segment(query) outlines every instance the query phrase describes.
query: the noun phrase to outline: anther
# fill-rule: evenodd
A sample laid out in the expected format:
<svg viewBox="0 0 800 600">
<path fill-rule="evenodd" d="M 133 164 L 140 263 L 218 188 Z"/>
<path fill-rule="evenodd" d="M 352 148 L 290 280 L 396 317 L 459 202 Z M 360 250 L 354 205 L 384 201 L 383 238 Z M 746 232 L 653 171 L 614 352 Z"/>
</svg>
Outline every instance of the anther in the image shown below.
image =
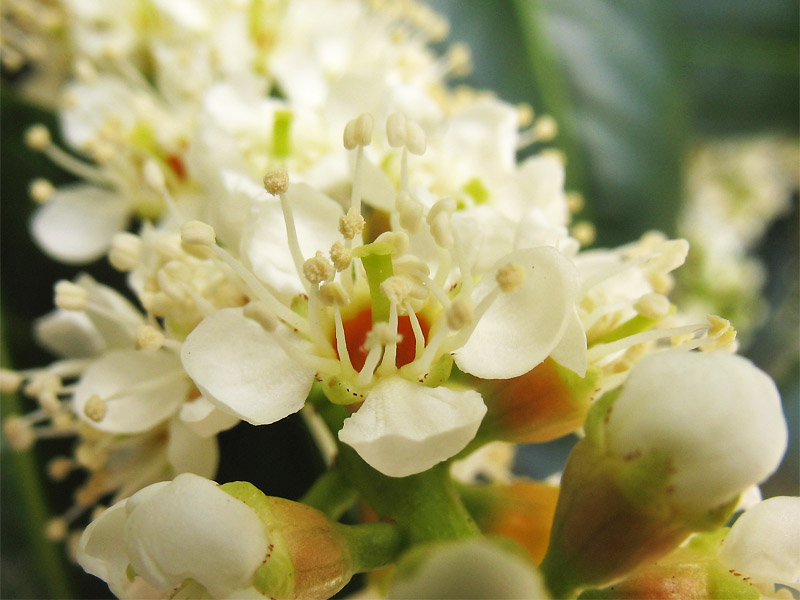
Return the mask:
<svg viewBox="0 0 800 600">
<path fill-rule="evenodd" d="M 243 313 L 245 317 L 254 321 L 260 325 L 266 331 L 271 332 L 275 331 L 278 325 L 278 319 L 265 303 L 258 301 L 253 301 L 244 306 Z"/>
<path fill-rule="evenodd" d="M 728 331 L 732 329 L 730 322 L 724 318 L 714 315 L 709 315 L 707 318 L 709 324 L 708 337 L 717 338 L 724 334 Z"/>
<path fill-rule="evenodd" d="M 25 136 L 25 143 L 30 148 L 37 151 L 42 151 L 47 149 L 52 143 L 52 139 L 49 131 L 46 126 L 40 124 L 36 124 L 27 129 Z"/>
<path fill-rule="evenodd" d="M 543 115 L 536 120 L 533 126 L 533 131 L 536 138 L 539 141 L 545 142 L 553 140 L 558 135 L 558 125 L 554 118 L 549 115 Z"/>
<path fill-rule="evenodd" d="M 66 280 L 61 280 L 55 284 L 55 297 L 54 302 L 57 307 L 66 310 L 71 310 L 80 311 L 85 309 L 88 303 L 88 291 L 82 287 Z"/>
<path fill-rule="evenodd" d="M 526 275 L 524 268 L 518 264 L 514 263 L 508 263 L 496 271 L 496 280 L 501 290 L 507 293 L 515 290 L 524 282 Z"/>
<path fill-rule="evenodd" d="M 85 442 L 78 445 L 75 450 L 75 459 L 82 467 L 90 471 L 96 471 L 102 468 L 106 463 L 108 456 L 106 452 L 97 448 L 89 443 Z"/>
<path fill-rule="evenodd" d="M 107 413 L 107 404 L 100 396 L 95 394 L 90 397 L 84 406 L 84 413 L 86 417 L 95 422 L 101 422 Z"/>
<path fill-rule="evenodd" d="M 593 224 L 587 221 L 579 221 L 572 226 L 570 233 L 582 246 L 587 246 L 593 243 L 596 237 L 596 230 Z"/>
<path fill-rule="evenodd" d="M 386 131 L 389 144 L 392 147 L 401 147 L 405 145 L 407 136 L 407 116 L 403 113 L 397 112 L 392 114 L 387 118 L 386 127 Z"/>
<path fill-rule="evenodd" d="M 660 244 L 655 250 L 656 255 L 648 263 L 649 269 L 663 273 L 668 273 L 681 266 L 685 262 L 689 249 L 689 243 L 683 239 L 677 239 L 673 240 L 668 240 Z"/>
<path fill-rule="evenodd" d="M 388 278 L 381 283 L 381 290 L 390 302 L 396 305 L 401 305 L 409 296 L 411 289 L 410 283 L 406 277 L 398 276 L 395 275 Z"/>
<path fill-rule="evenodd" d="M 634 309 L 642 316 L 655 320 L 660 320 L 669 314 L 671 308 L 671 304 L 665 296 L 655 293 L 651 293 L 643 296 L 634 304 Z"/>
<path fill-rule="evenodd" d="M 49 461 L 47 465 L 47 471 L 50 478 L 56 481 L 61 481 L 65 479 L 74 468 L 74 464 L 73 460 L 67 457 L 62 456 L 60 457 L 56 457 Z"/>
<path fill-rule="evenodd" d="M 49 541 L 61 541 L 65 539 L 68 532 L 68 524 L 66 520 L 62 518 L 53 518 L 48 521 L 45 527 L 45 535 Z"/>
<path fill-rule="evenodd" d="M 275 169 L 266 173 L 263 180 L 264 187 L 267 192 L 272 195 L 279 195 L 284 194 L 288 189 L 289 181 L 288 172 L 284 169 Z"/>
<path fill-rule="evenodd" d="M 377 243 L 387 243 L 393 247 L 395 256 L 403 254 L 407 251 L 409 244 L 409 236 L 404 232 L 386 231 L 377 237 L 375 241 Z"/>
<path fill-rule="evenodd" d="M 404 337 L 396 331 L 396 328 L 392 328 L 387 322 L 378 322 L 373 325 L 371 331 L 367 333 L 363 347 L 368 351 L 379 346 L 386 346 L 392 344 L 399 344 Z"/>
<path fill-rule="evenodd" d="M 20 373 L 7 369 L 0 369 L 0 392 L 7 393 L 14 393 L 19 389 L 25 378 Z"/>
<path fill-rule="evenodd" d="M 530 104 L 526 103 L 521 103 L 516 106 L 517 113 L 518 125 L 521 129 L 527 127 L 533 122 L 534 112 L 533 108 Z"/>
<path fill-rule="evenodd" d="M 180 230 L 182 243 L 187 246 L 200 246 L 209 247 L 215 245 L 216 236 L 213 227 L 208 224 L 201 221 L 194 220 L 183 223 Z"/>
<path fill-rule="evenodd" d="M 3 425 L 3 429 L 6 436 L 12 449 L 19 451 L 25 451 L 31 448 L 34 442 L 36 437 L 30 422 L 17 415 L 13 415 L 5 419 Z"/>
<path fill-rule="evenodd" d="M 405 191 L 401 190 L 397 195 L 396 206 L 399 216 L 399 220 L 401 227 L 413 234 L 419 232 L 421 226 L 424 209 L 423 204 L 413 198 Z"/>
<path fill-rule="evenodd" d="M 30 197 L 38 204 L 42 204 L 46 203 L 52 199 L 55 193 L 55 188 L 50 181 L 42 178 L 38 178 L 31 181 L 28 189 Z"/>
<path fill-rule="evenodd" d="M 453 75 L 457 77 L 463 77 L 468 76 L 472 67 L 471 58 L 471 52 L 469 47 L 463 43 L 455 43 L 449 48 L 447 57 L 450 64 L 450 68 Z"/>
<path fill-rule="evenodd" d="M 140 237 L 134 234 L 126 232 L 120 232 L 113 236 L 108 257 L 110 264 L 119 271 L 126 272 L 133 270 L 138 266 L 141 251 L 142 241 Z"/>
<path fill-rule="evenodd" d="M 330 256 L 336 271 L 342 272 L 349 267 L 352 261 L 352 252 L 347 248 L 341 242 L 337 241 L 332 246 L 330 252 Z"/>
<path fill-rule="evenodd" d="M 328 306 L 337 306 L 342 307 L 347 305 L 351 301 L 346 291 L 342 285 L 337 282 L 328 281 L 328 282 L 323 283 L 319 290 L 319 296 L 322 303 Z"/>
<path fill-rule="evenodd" d="M 343 137 L 343 143 L 345 148 L 349 150 L 355 149 L 356 147 L 370 145 L 374 126 L 374 121 L 371 115 L 367 114 L 362 114 L 358 117 L 348 122 L 344 130 Z"/>
<path fill-rule="evenodd" d="M 150 325 L 141 325 L 136 331 L 136 338 L 135 347 L 139 350 L 159 350 L 163 345 L 165 338 L 164 334 L 156 328 Z"/>
<path fill-rule="evenodd" d="M 144 165 L 142 173 L 147 184 L 152 188 L 158 191 L 161 191 L 167 189 L 163 172 L 160 166 L 153 160 L 147 160 Z"/>
<path fill-rule="evenodd" d="M 448 327 L 452 330 L 458 330 L 467 325 L 473 322 L 474 318 L 473 310 L 470 302 L 464 298 L 458 297 L 451 304 L 446 315 Z"/>
<path fill-rule="evenodd" d="M 306 260 L 303 265 L 303 273 L 305 277 L 311 284 L 316 285 L 333 278 L 336 272 L 334 267 L 324 254 L 318 251 L 315 256 Z"/>
<path fill-rule="evenodd" d="M 351 208 L 346 214 L 339 218 L 339 232 L 347 239 L 353 239 L 362 232 L 365 224 L 365 221 L 361 214 L 357 213 Z"/>
</svg>

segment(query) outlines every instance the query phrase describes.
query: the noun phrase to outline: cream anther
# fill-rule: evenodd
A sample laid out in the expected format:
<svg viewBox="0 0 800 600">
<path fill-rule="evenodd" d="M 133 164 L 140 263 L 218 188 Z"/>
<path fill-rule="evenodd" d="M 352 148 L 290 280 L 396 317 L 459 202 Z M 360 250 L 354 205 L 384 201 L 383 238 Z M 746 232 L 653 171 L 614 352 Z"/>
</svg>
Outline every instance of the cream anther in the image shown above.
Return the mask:
<svg viewBox="0 0 800 600">
<path fill-rule="evenodd" d="M 86 417 L 95 422 L 101 422 L 107 413 L 107 403 L 99 396 L 95 394 L 90 397 L 84 406 L 84 413 Z"/>
<path fill-rule="evenodd" d="M 470 74 L 472 66 L 470 49 L 466 44 L 457 42 L 449 48 L 447 57 L 450 64 L 450 68 L 453 75 L 457 77 L 464 77 Z"/>
<path fill-rule="evenodd" d="M 536 120 L 533 127 L 534 134 L 537 140 L 545 142 L 553 140 L 558 135 L 558 125 L 554 118 L 549 115 L 543 115 Z"/>
<path fill-rule="evenodd" d="M 401 305 L 409 296 L 411 289 L 410 283 L 406 277 L 405 277 L 395 275 L 388 278 L 381 283 L 381 290 L 390 302 L 397 305 Z"/>
<path fill-rule="evenodd" d="M 51 391 L 47 391 L 37 395 L 37 401 L 41 408 L 49 414 L 53 414 L 62 408 L 61 404 L 55 392 Z"/>
<path fill-rule="evenodd" d="M 60 481 L 66 478 L 72 470 L 74 466 L 74 462 L 69 458 L 62 456 L 60 457 L 56 457 L 49 461 L 47 467 L 47 471 L 50 478 L 56 481 Z"/>
<path fill-rule="evenodd" d="M 56 189 L 49 180 L 38 178 L 31 181 L 28 189 L 30 196 L 36 203 L 41 204 L 47 203 L 54 196 Z"/>
<path fill-rule="evenodd" d="M 75 75 L 84 83 L 91 83 L 97 80 L 98 74 L 96 69 L 90 61 L 84 58 L 76 59 L 74 66 Z"/>
<path fill-rule="evenodd" d="M 508 263 L 496 271 L 496 280 L 502 292 L 510 292 L 515 290 L 524 282 L 526 275 L 524 268 L 518 264 L 514 263 Z"/>
<path fill-rule="evenodd" d="M 163 172 L 160 166 L 153 160 L 147 160 L 143 167 L 142 173 L 147 184 L 152 188 L 158 191 L 161 191 L 167 189 Z"/>
<path fill-rule="evenodd" d="M 367 351 L 379 346 L 386 346 L 392 344 L 399 344 L 404 337 L 396 331 L 396 327 L 392 328 L 387 322 L 380 322 L 374 324 L 371 330 L 366 336 L 364 347 Z"/>
<path fill-rule="evenodd" d="M 331 280 L 334 276 L 336 271 L 333 265 L 319 250 L 314 257 L 307 259 L 303 265 L 303 273 L 306 279 L 312 284 L 317 285 L 327 280 Z"/>
<path fill-rule="evenodd" d="M 186 222 L 181 225 L 181 239 L 182 243 L 188 246 L 202 246 L 209 247 L 215 244 L 216 237 L 214 229 L 206 223 L 195 220 Z"/>
<path fill-rule="evenodd" d="M 267 192 L 272 195 L 279 195 L 284 194 L 288 189 L 289 181 L 288 172 L 284 169 L 275 169 L 266 173 L 263 180 L 264 187 Z"/>
<path fill-rule="evenodd" d="M 656 320 L 660 320 L 669 314 L 671 307 L 670 301 L 663 295 L 655 293 L 651 293 L 643 296 L 634 304 L 634 308 L 638 313 L 644 317 Z"/>
<path fill-rule="evenodd" d="M 261 325 L 263 329 L 269 332 L 275 331 L 278 325 L 278 319 L 265 303 L 258 301 L 253 301 L 244 306 L 243 312 L 244 316 L 252 320 Z"/>
<path fill-rule="evenodd" d="M 473 322 L 474 318 L 474 314 L 471 303 L 464 298 L 458 297 L 452 303 L 446 314 L 447 324 L 451 330 L 458 330 Z"/>
<path fill-rule="evenodd" d="M 363 230 L 365 223 L 365 221 L 361 214 L 356 212 L 351 208 L 346 214 L 339 218 L 339 232 L 347 239 L 353 239 L 356 235 L 360 235 Z"/>
<path fill-rule="evenodd" d="M 723 333 L 711 343 L 699 346 L 701 351 L 711 351 L 734 352 L 738 349 L 738 344 L 736 341 L 737 333 L 735 329 L 731 327 Z"/>
<path fill-rule="evenodd" d="M 150 325 L 142 325 L 136 331 L 136 338 L 135 347 L 139 350 L 158 350 L 163 346 L 165 338 L 164 334 L 161 331 Z"/>
<path fill-rule="evenodd" d="M 596 238 L 596 230 L 594 225 L 587 221 L 578 221 L 571 227 L 570 234 L 583 246 L 587 246 L 593 243 Z"/>
<path fill-rule="evenodd" d="M 449 215 L 444 212 L 439 212 L 433 219 L 429 218 L 428 220 L 430 231 L 435 243 L 442 248 L 447 249 L 452 248 L 454 244 L 454 239 L 450 225 Z"/>
<path fill-rule="evenodd" d="M 411 153 L 418 156 L 424 154 L 427 144 L 426 134 L 420 125 L 414 121 L 409 120 L 407 127 L 407 133 L 406 146 Z"/>
<path fill-rule="evenodd" d="M 113 236 L 108 257 L 110 264 L 116 269 L 122 272 L 130 271 L 138 266 L 141 251 L 142 241 L 139 236 L 126 232 L 120 232 Z"/>
<path fill-rule="evenodd" d="M 37 151 L 42 151 L 50 147 L 52 141 L 50 133 L 46 126 L 40 124 L 36 124 L 27 129 L 25 136 L 25 143 L 30 148 Z"/>
<path fill-rule="evenodd" d="M 5 369 L 0 369 L 0 392 L 7 393 L 14 393 L 19 389 L 24 379 L 24 378 L 21 374 L 11 370 Z"/>
<path fill-rule="evenodd" d="M 85 442 L 78 445 L 75 450 L 75 460 L 83 467 L 90 471 L 96 471 L 102 468 L 106 463 L 108 456 L 106 452 L 99 449 L 87 442 Z M 88 503 L 93 504 L 94 502 Z"/>
<path fill-rule="evenodd" d="M 337 306 L 342 307 L 348 305 L 350 301 L 349 296 L 343 286 L 337 282 L 328 281 L 321 285 L 319 291 L 319 296 L 322 303 L 328 306 Z"/>
<path fill-rule="evenodd" d="M 707 318 L 709 325 L 708 334 L 710 337 L 717 338 L 732 329 L 730 322 L 724 318 L 714 315 L 709 315 Z"/>
<path fill-rule="evenodd" d="M 530 104 L 526 103 L 521 103 L 516 106 L 517 113 L 518 125 L 521 128 L 528 127 L 533 121 L 534 116 L 534 112 L 533 108 Z"/>
<path fill-rule="evenodd" d="M 676 239 L 674 240 L 668 240 L 660 244 L 655 250 L 656 255 L 648 263 L 648 268 L 656 272 L 666 273 L 670 272 L 682 265 L 685 261 L 689 250 L 689 243 L 683 239 Z"/>
<path fill-rule="evenodd" d="M 362 114 L 358 117 L 348 122 L 343 133 L 343 142 L 346 149 L 351 150 L 357 147 L 370 145 L 374 126 L 374 120 L 372 116 L 368 114 Z"/>
<path fill-rule="evenodd" d="M 31 449 L 36 437 L 30 422 L 17 415 L 13 415 L 6 418 L 3 424 L 3 430 L 12 449 L 20 451 L 25 451 Z"/>
<path fill-rule="evenodd" d="M 347 248 L 341 242 L 337 241 L 332 246 L 330 252 L 330 256 L 336 271 L 342 272 L 349 267 L 352 261 L 352 252 Z"/>
<path fill-rule="evenodd" d="M 68 524 L 66 520 L 62 518 L 53 518 L 48 521 L 45 527 L 45 535 L 48 540 L 57 542 L 65 539 L 68 532 Z"/>
<path fill-rule="evenodd" d="M 59 308 L 66 310 L 73 310 L 77 311 L 84 310 L 88 303 L 88 291 L 82 287 L 66 280 L 63 280 L 56 283 L 55 288 L 55 305 Z"/>
<path fill-rule="evenodd" d="M 389 144 L 392 147 L 401 147 L 405 145 L 407 133 L 407 118 L 404 113 L 396 112 L 389 116 L 386 123 L 386 131 Z"/>
<path fill-rule="evenodd" d="M 409 244 L 409 236 L 404 232 L 386 231 L 376 238 L 375 242 L 380 243 L 387 243 L 393 247 L 395 255 L 401 255 L 407 251 Z"/>
<path fill-rule="evenodd" d="M 38 397 L 47 392 L 59 392 L 63 386 L 62 380 L 57 374 L 50 372 L 42 372 L 33 377 L 24 388 L 24 393 L 29 396 L 34 397 Z"/>
<path fill-rule="evenodd" d="M 413 234 L 419 232 L 422 222 L 424 210 L 423 204 L 412 197 L 408 192 L 402 190 L 397 194 L 396 206 L 399 216 L 399 220 L 401 227 Z"/>
</svg>

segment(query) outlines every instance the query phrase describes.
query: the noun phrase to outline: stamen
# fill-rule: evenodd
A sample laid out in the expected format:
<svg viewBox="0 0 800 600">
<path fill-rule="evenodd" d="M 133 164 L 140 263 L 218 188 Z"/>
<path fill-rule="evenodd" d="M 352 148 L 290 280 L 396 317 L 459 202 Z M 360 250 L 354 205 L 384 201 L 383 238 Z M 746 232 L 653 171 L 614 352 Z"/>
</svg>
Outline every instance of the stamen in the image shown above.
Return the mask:
<svg viewBox="0 0 800 600">
<path fill-rule="evenodd" d="M 359 373 L 358 378 L 358 384 L 364 387 L 370 385 L 376 368 L 380 360 L 384 348 L 379 344 L 376 343 L 369 351 L 363 367 Z"/>
<path fill-rule="evenodd" d="M 353 240 L 356 236 L 361 234 L 365 225 L 365 220 L 362 215 L 353 208 L 350 208 L 345 216 L 344 214 L 339 220 L 339 231 L 347 241 Z"/>
<path fill-rule="evenodd" d="M 0 392 L 5 393 L 15 393 L 20 387 L 24 380 L 24 376 L 18 372 L 7 369 L 0 369 Z"/>
<path fill-rule="evenodd" d="M 396 365 L 397 347 L 398 343 L 402 341 L 403 337 L 398 331 L 398 318 L 397 303 L 391 301 L 390 308 L 390 315 L 386 330 L 389 335 L 387 337 L 382 361 L 376 372 L 385 376 L 393 373 L 397 370 Z M 393 336 L 390 334 L 394 332 Z"/>
<path fill-rule="evenodd" d="M 90 397 L 84 406 L 84 413 L 86 417 L 95 422 L 101 422 L 107 413 L 107 404 L 101 397 L 95 394 Z"/>
<path fill-rule="evenodd" d="M 209 247 L 215 244 L 216 240 L 216 235 L 212 226 L 200 221 L 194 220 L 183 223 L 180 230 L 181 240 L 183 244 L 190 246 L 198 246 Z"/>
<path fill-rule="evenodd" d="M 140 258 L 142 244 L 142 240 L 139 236 L 126 232 L 121 232 L 114 235 L 108 256 L 110 264 L 116 269 L 121 272 L 127 272 L 133 270 L 138 266 Z"/>
<path fill-rule="evenodd" d="M 350 265 L 352 261 L 352 252 L 341 243 L 338 241 L 332 245 L 330 252 L 331 259 L 336 270 L 336 271 L 341 272 L 347 269 Z"/>
<path fill-rule="evenodd" d="M 270 310 L 268 306 L 262 302 L 258 301 L 248 302 L 243 311 L 244 316 L 258 323 L 262 328 L 268 332 L 273 332 L 277 329 L 278 321 L 274 313 Z"/>
<path fill-rule="evenodd" d="M 319 250 L 314 257 L 307 259 L 303 265 L 303 273 L 308 282 L 313 285 L 317 285 L 327 280 L 332 280 L 336 272 L 334 267 L 328 259 Z"/>
<path fill-rule="evenodd" d="M 79 311 L 86 309 L 88 302 L 88 291 L 84 288 L 69 281 L 65 280 L 58 281 L 54 287 L 55 293 L 54 303 L 57 307 L 64 310 Z"/>
<path fill-rule="evenodd" d="M 513 291 L 520 287 L 526 278 L 526 273 L 523 267 L 515 263 L 507 263 L 497 271 L 495 278 L 500 288 L 505 294 Z"/>
<path fill-rule="evenodd" d="M 668 299 L 664 295 L 652 293 L 641 297 L 634 305 L 634 309 L 641 315 L 647 318 L 652 319 L 657 321 L 662 319 L 670 313 L 672 306 Z"/>
<path fill-rule="evenodd" d="M 48 202 L 52 199 L 56 192 L 55 188 L 50 181 L 42 178 L 32 180 L 29 186 L 29 193 L 32 199 L 38 204 L 44 204 Z"/>
<path fill-rule="evenodd" d="M 290 251 L 294 264 L 296 272 L 307 293 L 310 291 L 310 287 L 303 275 L 303 267 L 304 261 L 298 238 L 291 205 L 286 197 L 286 192 L 288 189 L 289 181 L 287 172 L 283 169 L 276 169 L 267 173 L 264 178 L 264 186 L 268 193 L 279 196 L 281 206 L 286 230 L 288 243 Z"/>
<path fill-rule="evenodd" d="M 595 362 L 602 358 L 623 350 L 635 345 L 650 341 L 654 341 L 668 338 L 675 335 L 694 334 L 698 332 L 707 330 L 708 325 L 699 325 L 695 324 L 669 329 L 651 330 L 629 336 L 616 341 L 605 344 L 597 344 L 589 348 L 587 355 L 589 363 Z"/>
<path fill-rule="evenodd" d="M 425 342 L 424 334 L 416 314 L 414 311 L 410 301 L 407 301 L 404 306 L 410 322 L 415 338 L 415 352 L 414 361 L 416 361 L 424 350 Z"/>
<path fill-rule="evenodd" d="M 470 302 L 466 299 L 470 296 L 460 296 L 452 302 L 450 307 L 446 312 L 447 325 L 451 330 L 456 331 L 469 324 L 474 321 L 474 316 Z"/>
<path fill-rule="evenodd" d="M 345 333 L 343 323 L 339 306 L 335 306 L 334 312 L 336 343 L 337 351 L 343 372 L 348 377 L 355 373 L 352 364 L 347 347 Z"/>
<path fill-rule="evenodd" d="M 150 325 L 142 325 L 136 331 L 136 337 L 135 348 L 138 350 L 145 350 L 152 351 L 160 349 L 163 345 L 165 340 L 165 336 L 161 331 Z"/>
</svg>

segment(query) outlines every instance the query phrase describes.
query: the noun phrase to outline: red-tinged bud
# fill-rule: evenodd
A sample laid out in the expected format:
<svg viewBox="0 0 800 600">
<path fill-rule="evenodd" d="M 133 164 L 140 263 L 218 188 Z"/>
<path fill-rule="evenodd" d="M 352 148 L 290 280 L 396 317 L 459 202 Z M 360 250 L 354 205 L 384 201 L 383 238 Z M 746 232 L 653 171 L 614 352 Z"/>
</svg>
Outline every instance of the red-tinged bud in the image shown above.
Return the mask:
<svg viewBox="0 0 800 600">
<path fill-rule="evenodd" d="M 559 491 L 558 487 L 541 482 L 527 481 L 520 481 L 505 485 L 493 485 L 466 487 L 462 490 L 462 499 L 483 533 L 492 536 L 500 536 L 512 540 L 527 551 L 532 564 L 538 566 L 544 557 L 549 541 Z"/>
<path fill-rule="evenodd" d="M 481 394 L 488 409 L 478 437 L 521 443 L 535 443 L 549 441 L 573 432 L 582 426 L 597 389 L 598 372 L 591 370 L 582 378 L 549 358 L 525 374 L 515 378 L 487 380 L 474 379 L 470 382 Z"/>
</svg>

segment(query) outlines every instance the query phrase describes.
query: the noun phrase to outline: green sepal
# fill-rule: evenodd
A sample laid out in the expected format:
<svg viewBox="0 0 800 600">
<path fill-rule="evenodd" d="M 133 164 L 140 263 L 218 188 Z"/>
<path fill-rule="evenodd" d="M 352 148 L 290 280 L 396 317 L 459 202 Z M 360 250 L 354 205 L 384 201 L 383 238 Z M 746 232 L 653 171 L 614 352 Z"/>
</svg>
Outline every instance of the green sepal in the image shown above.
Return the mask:
<svg viewBox="0 0 800 600">
<path fill-rule="evenodd" d="M 364 401 L 368 393 L 368 389 L 360 387 L 350 381 L 345 381 L 336 375 L 327 379 L 320 384 L 321 389 L 326 398 L 332 403 L 342 405 L 347 405 Z"/>
</svg>

